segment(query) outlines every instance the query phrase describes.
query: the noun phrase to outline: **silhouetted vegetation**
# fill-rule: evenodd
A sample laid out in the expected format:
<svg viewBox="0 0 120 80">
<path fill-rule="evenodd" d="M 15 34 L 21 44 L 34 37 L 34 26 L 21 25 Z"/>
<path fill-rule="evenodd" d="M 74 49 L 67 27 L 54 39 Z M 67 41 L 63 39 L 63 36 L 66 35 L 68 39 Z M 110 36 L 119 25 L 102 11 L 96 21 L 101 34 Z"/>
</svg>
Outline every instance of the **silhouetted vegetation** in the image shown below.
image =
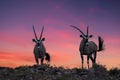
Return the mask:
<svg viewBox="0 0 120 80">
<path fill-rule="evenodd" d="M 65 69 L 64 67 L 57 67 L 44 64 L 45 65 L 41 65 L 37 66 L 39 65 L 27 66 L 20 66 L 15 68 L 1 67 L 0 68 L 0 80 L 120 80 L 120 69 L 118 68 L 113 68 L 109 70 L 107 70 L 105 66 L 99 64 L 95 64 L 92 68 L 88 69 L 75 68 L 69 69 L 70 68 Z"/>
<path fill-rule="evenodd" d="M 119 80 L 120 80 L 120 69 L 116 68 L 113 68 L 109 70 L 109 75 L 113 77 L 111 78 L 115 78 Z"/>
</svg>

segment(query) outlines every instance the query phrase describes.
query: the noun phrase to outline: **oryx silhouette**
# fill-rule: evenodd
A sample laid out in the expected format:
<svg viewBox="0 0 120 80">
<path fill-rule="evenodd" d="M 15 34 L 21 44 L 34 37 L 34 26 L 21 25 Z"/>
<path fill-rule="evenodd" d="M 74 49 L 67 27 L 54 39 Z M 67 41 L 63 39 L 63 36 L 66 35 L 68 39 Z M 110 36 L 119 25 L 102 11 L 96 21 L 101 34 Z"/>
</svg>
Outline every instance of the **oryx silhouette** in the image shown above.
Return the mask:
<svg viewBox="0 0 120 80">
<path fill-rule="evenodd" d="M 46 51 L 46 49 L 43 43 L 44 40 L 45 42 L 45 38 L 42 38 L 42 35 L 44 30 L 44 26 L 43 25 L 42 30 L 39 38 L 38 40 L 35 30 L 33 25 L 33 30 L 35 37 L 36 38 L 31 40 L 36 43 L 34 47 L 34 51 L 32 52 L 34 52 L 34 56 L 37 64 L 39 64 L 39 57 L 41 60 L 41 64 L 43 64 L 44 57 L 46 61 L 47 59 L 47 62 L 50 62 L 50 56 Z"/>
<path fill-rule="evenodd" d="M 83 55 L 87 55 L 87 64 L 89 69 L 89 59 L 91 59 L 92 63 L 93 66 L 96 62 L 97 51 L 101 51 L 104 50 L 103 42 L 104 42 L 102 38 L 99 36 L 98 39 L 98 43 L 99 41 L 98 47 L 95 42 L 91 41 L 89 41 L 89 38 L 92 38 L 92 35 L 89 35 L 88 32 L 88 26 L 87 29 L 87 34 L 84 34 L 78 27 L 71 25 L 70 26 L 78 30 L 82 35 L 79 36 L 82 38 L 79 48 L 81 58 L 82 62 L 82 69 L 83 67 L 84 60 Z"/>
</svg>

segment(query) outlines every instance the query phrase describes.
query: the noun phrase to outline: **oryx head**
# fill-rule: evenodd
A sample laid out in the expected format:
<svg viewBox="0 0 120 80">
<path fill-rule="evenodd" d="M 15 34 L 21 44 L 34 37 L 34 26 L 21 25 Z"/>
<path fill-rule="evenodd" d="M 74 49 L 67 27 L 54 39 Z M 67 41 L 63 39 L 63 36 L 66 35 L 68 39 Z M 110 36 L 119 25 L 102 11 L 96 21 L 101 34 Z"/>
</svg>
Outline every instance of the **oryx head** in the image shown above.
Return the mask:
<svg viewBox="0 0 120 80">
<path fill-rule="evenodd" d="M 31 40 L 36 43 L 37 47 L 40 48 L 41 42 L 45 40 L 45 38 L 42 38 L 43 30 L 44 30 L 44 26 L 43 26 L 39 39 L 37 37 L 34 26 L 33 25 L 33 30 L 35 37 L 36 38 Z"/>
<path fill-rule="evenodd" d="M 93 38 L 91 37 L 93 36 L 88 34 L 88 28 L 90 27 L 87 27 L 87 33 L 85 35 L 78 27 L 71 25 L 70 26 L 76 29 L 81 33 L 80 37 L 83 38 L 84 41 L 87 42 L 88 42 L 88 39 L 91 38 Z"/>
</svg>

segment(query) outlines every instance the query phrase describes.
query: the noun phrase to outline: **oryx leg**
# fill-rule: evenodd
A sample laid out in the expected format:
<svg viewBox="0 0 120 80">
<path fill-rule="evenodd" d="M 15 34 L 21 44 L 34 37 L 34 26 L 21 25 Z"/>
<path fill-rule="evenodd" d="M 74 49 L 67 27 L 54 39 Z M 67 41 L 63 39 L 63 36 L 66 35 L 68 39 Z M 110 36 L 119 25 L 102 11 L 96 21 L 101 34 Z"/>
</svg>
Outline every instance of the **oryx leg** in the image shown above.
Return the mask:
<svg viewBox="0 0 120 80">
<path fill-rule="evenodd" d="M 88 54 L 87 56 L 87 60 L 88 70 L 89 68 L 89 60 L 90 56 Z"/>
<path fill-rule="evenodd" d="M 92 62 L 92 67 L 94 64 L 94 60 L 91 54 L 90 56 L 89 56 Z"/>
<path fill-rule="evenodd" d="M 39 64 L 38 58 L 35 58 L 37 65 Z"/>
<path fill-rule="evenodd" d="M 82 70 L 83 68 L 83 64 L 84 60 L 83 55 L 81 55 L 82 65 Z"/>
<path fill-rule="evenodd" d="M 97 53 L 95 50 L 94 55 L 94 65 L 96 63 L 96 59 Z"/>
<path fill-rule="evenodd" d="M 41 58 L 41 66 L 43 63 L 44 58 Z"/>
</svg>

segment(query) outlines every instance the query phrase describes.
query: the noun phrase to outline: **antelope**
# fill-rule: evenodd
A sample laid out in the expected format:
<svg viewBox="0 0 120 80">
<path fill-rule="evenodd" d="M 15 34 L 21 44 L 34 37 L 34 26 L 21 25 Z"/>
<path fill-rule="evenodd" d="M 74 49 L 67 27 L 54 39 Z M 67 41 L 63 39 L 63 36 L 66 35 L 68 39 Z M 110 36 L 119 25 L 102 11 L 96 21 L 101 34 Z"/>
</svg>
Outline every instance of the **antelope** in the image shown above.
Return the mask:
<svg viewBox="0 0 120 80">
<path fill-rule="evenodd" d="M 79 50 L 82 62 L 82 70 L 83 68 L 84 59 L 83 55 L 86 55 L 87 57 L 87 65 L 89 70 L 89 59 L 91 59 L 92 63 L 92 67 L 96 62 L 97 51 L 98 52 L 104 50 L 103 43 L 104 42 L 102 38 L 99 36 L 98 37 L 98 43 L 99 41 L 98 47 L 95 42 L 91 41 L 89 41 L 89 38 L 92 38 L 92 35 L 89 35 L 88 32 L 88 26 L 87 29 L 87 34 L 84 34 L 78 27 L 71 25 L 69 25 L 79 31 L 82 35 L 79 36 L 82 38 L 79 48 Z"/>
<path fill-rule="evenodd" d="M 35 60 L 38 66 L 39 62 L 39 57 L 41 60 L 41 64 L 43 64 L 44 59 L 44 57 L 46 61 L 49 62 L 50 62 L 50 56 L 46 51 L 46 49 L 43 43 L 44 40 L 45 42 L 45 38 L 42 38 L 43 30 L 44 30 L 44 26 L 43 25 L 42 30 L 39 38 L 38 40 L 35 30 L 33 25 L 33 30 L 35 37 L 36 38 L 31 40 L 36 43 L 34 47 L 33 53 L 34 53 Z"/>
</svg>

